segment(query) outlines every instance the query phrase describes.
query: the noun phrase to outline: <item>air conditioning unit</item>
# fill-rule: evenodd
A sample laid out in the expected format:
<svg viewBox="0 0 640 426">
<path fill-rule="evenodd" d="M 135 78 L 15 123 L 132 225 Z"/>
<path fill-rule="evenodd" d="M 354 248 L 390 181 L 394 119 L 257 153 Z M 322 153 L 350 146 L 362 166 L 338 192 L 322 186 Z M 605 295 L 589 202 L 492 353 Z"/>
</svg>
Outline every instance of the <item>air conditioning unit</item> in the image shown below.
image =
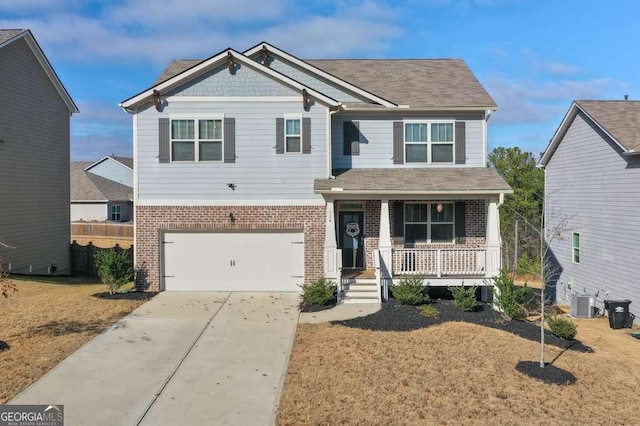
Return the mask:
<svg viewBox="0 0 640 426">
<path fill-rule="evenodd" d="M 588 294 L 572 294 L 571 299 L 571 316 L 578 318 L 591 318 L 594 316 L 595 300 L 595 296 Z"/>
</svg>

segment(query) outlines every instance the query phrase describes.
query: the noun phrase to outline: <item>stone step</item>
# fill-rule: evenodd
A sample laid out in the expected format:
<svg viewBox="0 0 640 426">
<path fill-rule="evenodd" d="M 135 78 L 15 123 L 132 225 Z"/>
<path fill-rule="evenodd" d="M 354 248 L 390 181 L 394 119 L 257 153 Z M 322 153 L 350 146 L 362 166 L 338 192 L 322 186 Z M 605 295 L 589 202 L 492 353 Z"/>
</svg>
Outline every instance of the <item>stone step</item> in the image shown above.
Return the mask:
<svg viewBox="0 0 640 426">
<path fill-rule="evenodd" d="M 378 303 L 378 298 L 377 294 L 371 295 L 367 295 L 363 294 L 361 295 L 347 295 L 341 299 L 341 303 L 348 304 L 354 304 L 361 303 L 365 304 Z"/>
</svg>

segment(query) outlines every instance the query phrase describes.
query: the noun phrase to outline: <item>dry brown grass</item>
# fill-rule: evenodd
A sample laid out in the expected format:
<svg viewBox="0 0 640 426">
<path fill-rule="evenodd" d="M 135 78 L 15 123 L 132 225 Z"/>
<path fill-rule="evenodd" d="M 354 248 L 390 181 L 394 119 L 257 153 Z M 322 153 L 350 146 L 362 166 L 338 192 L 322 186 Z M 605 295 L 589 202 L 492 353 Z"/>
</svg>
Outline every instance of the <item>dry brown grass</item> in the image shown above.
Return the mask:
<svg viewBox="0 0 640 426">
<path fill-rule="evenodd" d="M 640 359 L 638 352 L 640 341 L 628 336 L 629 330 L 609 330 L 606 318 L 578 321 L 578 339 L 594 349 L 593 353 L 564 352 L 554 347 L 547 347 L 547 361 L 557 358 L 552 364 L 574 374 L 577 379 L 576 384 L 563 386 L 544 384 L 516 371 L 515 366 L 520 360 L 531 361 L 539 360 L 539 344 L 502 331 L 466 323 L 453 322 L 409 332 L 376 332 L 325 324 L 300 324 L 298 328 L 278 415 L 278 424 L 567 424 L 640 424 Z"/>
<path fill-rule="evenodd" d="M 0 403 L 4 403 L 41 376 L 97 334 L 144 302 L 143 300 L 113 300 L 97 298 L 92 295 L 106 291 L 104 284 L 83 284 L 82 280 L 70 278 L 47 278 L 45 282 L 21 279 L 14 279 L 19 291 L 6 299 L 0 297 L 0 345 L 4 344 L 10 347 L 0 352 Z"/>
<path fill-rule="evenodd" d="M 133 239 L 118 238 L 104 237 L 95 237 L 97 236 L 86 237 L 72 236 L 71 241 L 72 243 L 74 239 L 78 244 L 85 246 L 89 244 L 90 241 L 94 246 L 102 248 L 113 248 L 117 244 L 119 244 L 121 248 L 126 249 L 130 248 L 133 244 Z"/>
</svg>

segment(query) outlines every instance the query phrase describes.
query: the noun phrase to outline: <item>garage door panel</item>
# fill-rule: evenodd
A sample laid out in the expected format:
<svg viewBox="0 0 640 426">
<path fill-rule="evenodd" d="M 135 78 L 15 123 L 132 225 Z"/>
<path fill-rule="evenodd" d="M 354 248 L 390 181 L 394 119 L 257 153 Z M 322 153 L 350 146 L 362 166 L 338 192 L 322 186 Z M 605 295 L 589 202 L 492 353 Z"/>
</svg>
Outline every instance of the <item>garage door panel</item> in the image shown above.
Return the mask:
<svg viewBox="0 0 640 426">
<path fill-rule="evenodd" d="M 164 234 L 163 247 L 163 257 L 165 289 L 171 291 L 299 291 L 298 284 L 304 280 L 304 248 L 302 232 L 230 232 L 208 233 L 169 232 Z"/>
</svg>

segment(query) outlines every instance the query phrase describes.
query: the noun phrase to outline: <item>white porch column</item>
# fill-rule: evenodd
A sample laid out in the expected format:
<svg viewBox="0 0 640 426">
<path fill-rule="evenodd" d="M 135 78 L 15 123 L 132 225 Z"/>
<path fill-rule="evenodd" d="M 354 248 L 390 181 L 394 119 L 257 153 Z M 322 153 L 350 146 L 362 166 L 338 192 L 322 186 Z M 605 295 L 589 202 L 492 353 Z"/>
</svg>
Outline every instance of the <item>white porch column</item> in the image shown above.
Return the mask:
<svg viewBox="0 0 640 426">
<path fill-rule="evenodd" d="M 382 199 L 381 202 L 379 236 L 380 268 L 382 278 L 392 278 L 392 246 L 390 232 L 389 199 Z"/>
<path fill-rule="evenodd" d="M 490 199 L 488 204 L 487 215 L 486 242 L 487 247 L 485 271 L 486 271 L 485 277 L 492 277 L 498 274 L 501 264 L 501 247 L 500 224 L 498 205 L 498 200 L 494 199 Z"/>
<path fill-rule="evenodd" d="M 334 200 L 326 200 L 325 234 L 324 253 L 324 274 L 325 278 L 335 281 L 339 280 L 339 266 L 336 236 L 336 232 L 334 206 Z"/>
</svg>

